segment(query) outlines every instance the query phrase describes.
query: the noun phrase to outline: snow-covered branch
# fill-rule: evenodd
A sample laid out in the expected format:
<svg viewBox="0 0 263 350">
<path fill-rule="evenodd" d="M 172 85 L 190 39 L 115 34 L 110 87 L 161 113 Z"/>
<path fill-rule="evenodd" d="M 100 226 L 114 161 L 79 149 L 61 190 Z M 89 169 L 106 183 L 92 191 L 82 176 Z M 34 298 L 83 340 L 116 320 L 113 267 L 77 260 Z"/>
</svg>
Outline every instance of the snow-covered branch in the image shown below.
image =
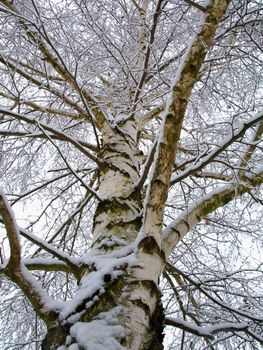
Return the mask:
<svg viewBox="0 0 263 350">
<path fill-rule="evenodd" d="M 158 22 L 159 16 L 160 16 L 162 7 L 163 7 L 163 9 L 167 2 L 166 2 L 162 0 L 158 0 L 156 6 L 153 17 L 152 27 L 151 27 L 149 35 L 149 38 L 147 38 L 147 33 L 146 35 L 145 30 L 146 26 L 143 26 L 143 33 L 142 31 L 140 42 L 141 40 L 141 51 L 142 51 L 144 55 L 143 56 L 144 59 L 142 63 L 141 62 L 142 68 L 142 73 L 138 83 L 134 97 L 134 105 L 136 105 L 140 95 L 146 79 L 148 70 L 148 66 L 152 49 L 151 48 L 155 38 L 155 34 Z M 147 7 L 146 5 L 144 10 L 143 6 L 140 10 L 143 22 L 145 21 L 145 18 L 147 14 Z M 145 4 L 148 4 L 148 1 L 146 1 Z"/>
<path fill-rule="evenodd" d="M 17 226 L 14 214 L 12 209 L 8 202 L 8 201 L 5 195 L 1 190 L 0 193 L 0 215 L 6 230 L 7 237 L 8 237 L 10 252 L 10 257 L 8 262 L 8 266 L 13 269 L 15 270 L 19 269 L 21 257 L 21 253 L 19 237 L 19 230 Z"/>
<path fill-rule="evenodd" d="M 0 136 L 8 137 L 12 137 L 12 136 L 28 138 L 35 139 L 45 139 L 47 138 L 45 134 L 41 133 L 27 131 L 16 131 L 14 130 L 0 129 Z M 96 151 L 98 150 L 96 145 L 92 144 L 80 139 L 73 138 L 67 135 L 66 138 L 64 133 L 61 135 L 58 134 L 62 132 L 58 132 L 57 134 L 53 134 L 49 133 L 49 137 L 55 140 L 63 141 L 67 141 L 71 143 L 73 142 L 77 142 L 77 143 L 85 148 L 91 149 L 92 151 Z M 86 153 L 82 148 L 82 153 Z"/>
<path fill-rule="evenodd" d="M 21 15 L 18 10 L 12 2 L 1 1 L 6 7 L 6 12 L 10 11 L 10 14 L 14 16 L 19 18 L 21 26 L 24 30 L 29 40 L 35 44 L 42 54 L 45 61 L 49 63 L 60 76 L 66 82 L 77 92 L 78 92 L 83 99 L 84 105 L 88 114 L 92 121 L 93 116 L 95 116 L 96 121 L 100 127 L 103 123 L 107 119 L 99 107 L 97 102 L 90 92 L 86 88 L 84 89 L 80 87 L 77 81 L 68 68 L 64 60 L 52 42 L 42 22 L 40 29 L 37 25 L 37 22 L 32 22 L 27 18 Z"/>
<path fill-rule="evenodd" d="M 53 271 L 61 271 L 74 274 L 75 271 L 69 265 L 64 262 L 60 260 L 55 259 L 43 258 L 33 258 L 31 259 L 23 259 L 22 262 L 28 270 L 38 270 L 50 272 Z"/>
<path fill-rule="evenodd" d="M 204 337 L 210 339 L 214 339 L 214 335 L 221 332 L 231 332 L 246 331 L 249 325 L 245 322 L 235 323 L 230 322 L 222 323 L 212 326 L 205 326 L 201 327 L 189 322 L 183 320 L 178 318 L 169 317 L 165 317 L 165 324 L 167 325 L 176 327 L 181 329 L 187 332 L 191 333 L 195 335 Z"/>
<path fill-rule="evenodd" d="M 247 121 L 243 123 L 243 125 L 236 130 L 233 131 L 231 135 L 229 135 L 226 139 L 216 146 L 209 152 L 206 151 L 204 155 L 199 156 L 199 160 L 193 159 L 194 164 L 187 168 L 181 173 L 172 177 L 171 182 L 171 186 L 181 181 L 188 176 L 197 173 L 203 169 L 207 165 L 212 162 L 215 158 L 229 147 L 233 143 L 237 140 L 251 127 L 256 124 L 261 122 L 263 118 L 263 112 L 261 111 L 255 115 Z M 250 148 L 250 157 L 251 155 L 252 148 Z M 255 148 L 253 146 L 253 151 Z"/>
<path fill-rule="evenodd" d="M 10 110 L 2 109 L 1 107 L 0 112 L 0 113 L 4 115 L 8 115 L 13 117 L 18 120 L 21 120 L 27 123 L 34 125 L 39 126 L 45 130 L 49 133 L 51 133 L 51 135 L 47 134 L 44 136 L 52 138 L 52 134 L 58 136 L 61 140 L 65 140 L 73 145 L 85 155 L 93 161 L 98 165 L 101 166 L 101 162 L 96 156 L 91 153 L 85 148 L 83 146 L 79 140 L 77 140 L 67 135 L 67 134 L 44 123 L 40 122 L 33 118 L 27 116 L 23 114 L 17 113 Z"/>
<path fill-rule="evenodd" d="M 21 253 L 19 235 L 19 229 L 17 225 L 13 211 L 8 202 L 3 192 L 0 192 L 0 214 L 4 224 L 9 242 L 10 250 L 10 256 L 8 260 L 1 269 L 1 273 L 3 273 L 20 287 L 27 297 L 31 302 L 39 316 L 43 318 L 47 324 L 52 321 L 56 314 L 56 311 L 47 306 L 51 300 L 35 279 L 29 272 L 21 260 Z"/>
<path fill-rule="evenodd" d="M 183 121 L 191 92 L 205 58 L 207 49 L 211 45 L 217 27 L 227 8 L 229 1 L 211 1 L 205 13 L 202 18 L 198 34 L 194 38 L 184 56 L 181 65 L 178 69 L 172 90 L 170 98 L 167 103 L 162 125 L 159 142 L 156 153 L 154 168 L 154 173 L 149 188 L 145 213 L 144 232 L 145 236 L 153 236 L 158 245 L 161 245 L 160 228 L 162 222 L 164 206 L 168 190 L 179 139 Z"/>
<path fill-rule="evenodd" d="M 166 227 L 163 233 L 163 248 L 166 255 L 168 257 L 174 248 L 193 227 L 204 218 L 218 208 L 225 205 L 231 201 L 236 197 L 251 191 L 255 187 L 263 183 L 263 172 L 261 168 L 253 176 L 247 177 L 247 182 L 238 184 L 227 184 L 208 194 L 190 206 L 170 224 Z"/>
<path fill-rule="evenodd" d="M 90 120 L 89 116 L 86 111 L 80 104 L 76 102 L 65 94 L 63 90 L 59 89 L 55 86 L 49 83 L 50 82 L 43 81 L 40 79 L 38 79 L 33 75 L 21 67 L 18 66 L 6 57 L 4 55 L 0 54 L 0 63 L 4 64 L 8 69 L 16 73 L 37 87 L 41 89 L 43 89 L 62 100 L 66 105 L 72 108 L 72 107 L 80 114 L 78 115 L 77 116 L 77 120 L 80 120 L 79 115 L 82 116 L 85 121 L 90 122 Z M 72 113 L 71 116 L 72 118 Z"/>
<path fill-rule="evenodd" d="M 1 220 L 4 224 L 9 242 L 10 248 L 10 258 L 7 265 L 11 265 L 13 269 L 19 269 L 21 259 L 20 242 L 20 235 L 24 237 L 30 241 L 43 249 L 58 259 L 72 270 L 78 276 L 79 265 L 77 261 L 64 252 L 61 251 L 56 248 L 42 239 L 27 231 L 17 226 L 14 214 L 12 209 L 7 200 L 6 196 L 1 191 L 0 196 L 0 208 Z M 49 260 L 49 265 L 51 265 Z"/>
<path fill-rule="evenodd" d="M 196 282 L 193 278 L 189 276 L 178 268 L 174 266 L 169 263 L 166 264 L 168 270 L 170 270 L 173 274 L 173 270 L 175 273 L 179 273 L 185 280 L 189 282 L 193 285 L 200 291 L 209 299 L 214 303 L 222 308 L 227 310 L 232 314 L 236 316 L 240 316 L 245 318 L 246 319 L 257 322 L 261 322 L 263 321 L 263 317 L 257 315 L 253 315 L 253 314 L 238 308 L 231 306 L 218 298 L 213 296 L 202 286 L 200 282 Z"/>
<path fill-rule="evenodd" d="M 53 256 L 66 264 L 73 271 L 78 278 L 79 270 L 79 265 L 77 261 L 69 255 L 66 253 L 56 248 L 52 245 L 44 240 L 29 232 L 21 228 L 19 228 L 19 233 L 24 237 Z"/>
<path fill-rule="evenodd" d="M 242 158 L 239 166 L 240 168 L 239 174 L 240 179 L 245 180 L 246 176 L 245 175 L 245 171 L 244 169 L 248 168 L 249 161 L 257 147 L 257 145 L 260 141 L 260 139 L 263 133 L 263 120 L 261 120 L 261 121 L 257 128 L 255 134 L 254 132 L 253 138 L 247 148 L 245 153 Z"/>
</svg>

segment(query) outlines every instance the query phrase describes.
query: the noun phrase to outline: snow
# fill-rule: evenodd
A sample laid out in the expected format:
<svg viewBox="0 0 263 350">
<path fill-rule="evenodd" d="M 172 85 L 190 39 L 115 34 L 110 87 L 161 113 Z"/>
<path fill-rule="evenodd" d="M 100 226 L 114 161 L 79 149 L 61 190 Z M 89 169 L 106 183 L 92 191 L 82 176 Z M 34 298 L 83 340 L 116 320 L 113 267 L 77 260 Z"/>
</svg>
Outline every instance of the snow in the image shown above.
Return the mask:
<svg viewBox="0 0 263 350">
<path fill-rule="evenodd" d="M 204 196 L 201 197 L 193 203 L 188 206 L 182 213 L 163 230 L 163 238 L 165 239 L 171 233 L 174 228 L 175 230 L 179 223 L 184 221 L 188 218 L 189 214 L 193 212 L 198 206 L 211 198 L 215 195 L 217 194 L 221 194 L 223 191 L 227 191 L 231 189 L 232 185 L 231 184 L 227 184 L 215 190 L 210 192 Z"/>
<path fill-rule="evenodd" d="M 23 264 L 24 263 L 21 263 L 20 268 L 21 273 L 23 277 L 37 293 L 40 298 L 44 308 L 48 310 L 53 310 L 60 311 L 64 305 L 65 302 L 56 300 L 50 297 L 42 287 L 36 280 L 31 273 L 27 270 Z"/>
<path fill-rule="evenodd" d="M 105 275 L 109 275 L 111 277 L 111 281 L 123 274 L 122 267 L 134 263 L 133 252 L 133 245 L 124 247 L 108 254 L 104 254 L 96 250 L 89 253 L 80 260 L 85 265 L 94 267 L 96 271 L 92 271 L 82 278 L 79 289 L 72 300 L 67 302 L 60 314 L 60 320 L 66 319 L 70 322 L 76 322 L 81 317 L 81 313 L 75 313 L 76 308 L 84 302 L 86 309 L 98 301 L 98 296 L 104 293 L 105 291 L 104 287 L 105 283 L 104 279 Z"/>
<path fill-rule="evenodd" d="M 248 323 L 246 322 L 235 323 L 229 322 L 225 322 L 221 323 L 211 326 L 197 326 L 197 325 L 178 318 L 167 317 L 166 319 L 172 323 L 176 326 L 183 329 L 187 329 L 191 332 L 198 335 L 202 336 L 213 337 L 213 334 L 226 331 L 229 330 L 234 330 L 238 331 L 240 330 L 244 330 L 248 327 Z"/>
<path fill-rule="evenodd" d="M 96 249 L 99 249 L 103 247 L 108 247 L 110 248 L 116 245 L 117 246 L 124 246 L 126 245 L 126 241 L 125 240 L 120 238 L 113 234 L 109 233 L 110 234 L 105 234 L 103 239 L 98 243 L 100 244 L 96 244 Z"/>
<path fill-rule="evenodd" d="M 66 262 L 68 262 L 73 265 L 78 265 L 78 261 L 66 253 L 56 248 L 52 245 L 48 243 L 44 240 L 33 234 L 25 230 L 26 229 L 19 228 L 19 230 L 23 236 L 42 247 L 51 254 L 62 260 L 63 260 Z"/>
<path fill-rule="evenodd" d="M 66 339 L 66 345 L 69 345 L 72 339 L 71 336 L 67 336 Z"/>
<path fill-rule="evenodd" d="M 108 199 L 108 197 L 119 197 L 123 190 L 123 184 L 125 183 L 126 179 L 120 172 L 110 170 L 105 175 L 104 173 L 103 177 L 99 190 L 99 195 L 101 199 Z M 130 189 L 128 186 L 127 190 L 127 194 L 129 193 Z"/>
<path fill-rule="evenodd" d="M 35 258 L 26 258 L 22 260 L 23 264 L 26 265 L 38 264 L 41 265 L 50 265 L 50 266 L 54 265 L 54 264 L 63 266 L 67 266 L 68 265 L 64 262 L 56 259 L 48 258 L 44 258 L 39 257 Z"/>
<path fill-rule="evenodd" d="M 224 322 L 226 323 L 222 323 L 212 326 L 203 327 L 207 332 L 214 333 L 223 331 L 226 329 L 230 328 L 234 330 L 239 330 L 244 329 L 248 327 L 248 323 L 246 322 L 234 323 L 228 322 Z"/>
<path fill-rule="evenodd" d="M 124 339 L 125 335 L 124 328 L 120 325 L 117 317 L 122 313 L 122 307 L 115 307 L 110 311 L 101 313 L 94 319 L 90 323 L 78 322 L 71 327 L 70 332 L 71 336 L 75 338 L 79 345 L 85 349 L 100 350 L 125 350 L 120 344 L 118 340 Z M 77 350 L 79 347 L 72 347 L 76 345 L 73 343 L 69 349 L 73 350 Z"/>
<path fill-rule="evenodd" d="M 255 125 L 261 121 L 263 117 L 263 113 L 259 112 L 245 122 L 241 124 L 242 125 L 233 131 L 232 127 L 228 136 L 221 142 L 220 142 L 213 147 L 210 152 L 205 151 L 203 154 L 199 155 L 198 159 L 196 159 L 194 163 L 179 174 L 172 177 L 171 182 L 172 184 L 181 180 L 191 173 L 202 169 L 205 165 L 209 163 L 216 157 L 221 153 L 231 144 L 240 137 L 247 128 L 249 126 Z"/>
<path fill-rule="evenodd" d="M 14 233 L 16 236 L 16 238 L 17 244 L 21 245 L 20 244 L 19 229 L 16 223 L 16 221 L 14 213 L 12 207 L 11 207 L 5 194 L 0 187 L 0 199 L 2 196 L 2 199 L 10 217 L 11 217 L 13 226 L 15 231 Z"/>
<path fill-rule="evenodd" d="M 201 0 L 200 2 L 199 0 L 199 5 L 200 5 L 205 8 L 206 8 L 210 5 L 211 1 L 212 0 Z"/>
<path fill-rule="evenodd" d="M 78 344 L 75 343 L 75 344 L 70 345 L 68 348 L 68 350 L 79 350 L 79 348 Z"/>
</svg>

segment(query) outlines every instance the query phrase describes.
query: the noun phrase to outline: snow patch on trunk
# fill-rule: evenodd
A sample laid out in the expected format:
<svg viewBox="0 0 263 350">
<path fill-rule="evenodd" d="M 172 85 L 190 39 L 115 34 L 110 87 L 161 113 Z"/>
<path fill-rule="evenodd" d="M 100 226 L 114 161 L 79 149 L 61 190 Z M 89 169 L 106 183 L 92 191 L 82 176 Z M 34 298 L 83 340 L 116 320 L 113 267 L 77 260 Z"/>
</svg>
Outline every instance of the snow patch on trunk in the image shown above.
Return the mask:
<svg viewBox="0 0 263 350">
<path fill-rule="evenodd" d="M 93 266 L 95 270 L 82 278 L 79 289 L 72 300 L 68 302 L 60 314 L 60 319 L 62 320 L 68 318 L 67 321 L 73 323 L 77 321 L 85 310 L 96 302 L 98 301 L 99 296 L 105 292 L 105 276 L 108 276 L 111 281 L 117 278 L 123 274 L 123 266 L 131 265 L 134 261 L 133 253 L 133 246 L 122 248 L 109 254 L 102 254 L 98 251 L 94 251 L 90 254 L 88 254 L 83 258 L 82 262 L 89 266 Z M 77 307 L 84 302 L 86 303 L 82 312 L 76 312 Z"/>
<path fill-rule="evenodd" d="M 125 338 L 125 334 L 124 327 L 121 326 L 117 317 L 123 312 L 122 307 L 117 307 L 107 312 L 100 313 L 95 319 L 88 323 L 78 322 L 71 327 L 70 332 L 71 336 L 77 341 L 77 344 L 73 344 L 70 347 L 71 350 L 75 350 L 73 346 L 81 345 L 84 349 L 101 350 L 124 350 L 119 341 Z"/>
</svg>

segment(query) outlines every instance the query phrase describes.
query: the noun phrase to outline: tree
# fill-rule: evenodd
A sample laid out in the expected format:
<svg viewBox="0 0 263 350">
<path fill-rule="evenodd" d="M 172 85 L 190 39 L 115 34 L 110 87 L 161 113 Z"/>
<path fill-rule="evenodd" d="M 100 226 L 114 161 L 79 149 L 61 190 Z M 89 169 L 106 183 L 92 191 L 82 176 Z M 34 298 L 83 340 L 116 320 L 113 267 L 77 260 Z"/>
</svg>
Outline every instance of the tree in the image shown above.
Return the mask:
<svg viewBox="0 0 263 350">
<path fill-rule="evenodd" d="M 167 342 L 172 349 L 220 349 L 258 349 L 262 340 L 262 294 L 260 288 L 262 267 L 255 249 L 260 239 L 261 221 L 262 148 L 263 116 L 261 95 L 262 89 L 262 2 L 258 0 L 245 1 L 139 0 L 64 0 L 58 1 L 48 0 L 0 0 L 1 26 L 0 54 L 1 84 L 1 180 L 3 189 L 0 196 L 1 240 L 2 346 L 17 348 L 38 349 L 42 341 L 42 349 L 115 349 L 163 349 L 164 325 L 172 327 Z M 2 321 L 9 319 L 8 326 Z"/>
</svg>

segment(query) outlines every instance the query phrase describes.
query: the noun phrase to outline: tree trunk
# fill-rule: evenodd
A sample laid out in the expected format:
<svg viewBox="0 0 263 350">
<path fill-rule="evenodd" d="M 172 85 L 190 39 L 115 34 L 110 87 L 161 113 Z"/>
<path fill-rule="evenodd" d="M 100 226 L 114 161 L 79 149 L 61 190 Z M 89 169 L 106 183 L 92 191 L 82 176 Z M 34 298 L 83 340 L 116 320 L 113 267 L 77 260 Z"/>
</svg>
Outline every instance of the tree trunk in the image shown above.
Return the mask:
<svg viewBox="0 0 263 350">
<path fill-rule="evenodd" d="M 79 348 L 96 349 L 120 349 L 124 348 L 137 350 L 156 349 L 162 349 L 164 315 L 161 303 L 161 296 L 158 286 L 158 281 L 164 265 L 164 255 L 152 238 L 145 238 L 140 240 L 140 232 L 142 225 L 142 191 L 137 187 L 140 171 L 140 152 L 136 144 L 137 131 L 133 122 L 129 121 L 122 125 L 121 130 L 117 124 L 114 130 L 105 123 L 103 130 L 103 148 L 99 154 L 104 163 L 100 173 L 99 196 L 101 200 L 98 204 L 94 217 L 92 250 L 85 258 L 85 263 L 82 267 L 82 277 L 78 291 L 74 298 L 60 314 L 57 323 L 50 326 L 45 340 L 43 344 L 43 350 L 56 349 L 61 346 L 68 348 L 73 344 L 78 344 Z"/>
</svg>

